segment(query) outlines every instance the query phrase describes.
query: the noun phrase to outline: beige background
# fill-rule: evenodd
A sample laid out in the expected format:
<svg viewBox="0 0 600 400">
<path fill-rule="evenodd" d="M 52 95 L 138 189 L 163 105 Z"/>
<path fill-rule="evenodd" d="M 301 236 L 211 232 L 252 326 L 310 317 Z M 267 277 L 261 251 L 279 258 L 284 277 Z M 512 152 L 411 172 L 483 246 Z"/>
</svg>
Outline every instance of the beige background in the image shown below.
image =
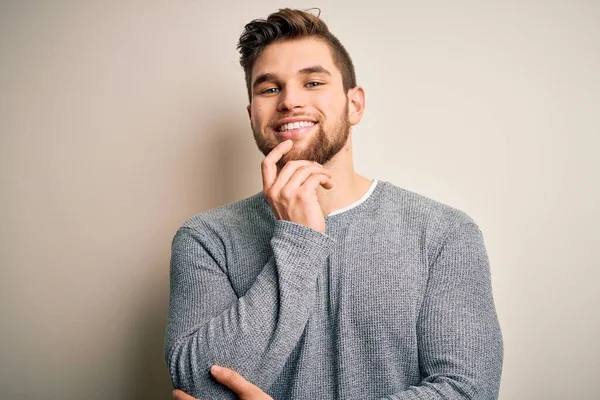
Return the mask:
<svg viewBox="0 0 600 400">
<path fill-rule="evenodd" d="M 308 8 L 315 2 L 237 1 L 206 2 L 189 0 L 140 2 L 1 1 L 0 5 L 0 360 L 0 399 L 169 399 L 170 384 L 161 354 L 168 299 L 168 265 L 172 235 L 185 218 L 199 212 L 260 192 L 260 153 L 256 148 L 247 122 L 245 86 L 235 46 L 244 24 L 284 6 Z M 600 57 L 600 3 L 596 1 L 374 1 L 320 1 L 323 17 L 354 57 L 359 81 L 367 92 L 367 114 L 355 132 L 356 169 L 364 175 L 388 181 L 467 211 L 482 227 L 491 260 L 495 298 L 505 340 L 505 361 L 500 399 L 598 399 L 599 340 L 599 239 Z"/>
</svg>

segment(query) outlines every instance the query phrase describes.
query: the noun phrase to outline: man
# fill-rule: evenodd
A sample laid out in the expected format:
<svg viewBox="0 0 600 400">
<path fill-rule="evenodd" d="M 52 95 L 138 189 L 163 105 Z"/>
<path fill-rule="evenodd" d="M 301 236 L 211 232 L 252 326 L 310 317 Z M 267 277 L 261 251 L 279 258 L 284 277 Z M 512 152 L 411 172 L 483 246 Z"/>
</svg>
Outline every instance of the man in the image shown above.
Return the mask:
<svg viewBox="0 0 600 400">
<path fill-rule="evenodd" d="M 245 73 L 250 104 L 247 108 L 256 143 L 266 157 L 262 162 L 263 191 L 251 197 L 199 214 L 185 222 L 173 239 L 171 267 L 171 295 L 164 354 L 176 392 L 174 398 L 195 398 L 290 399 L 497 399 L 503 355 L 503 344 L 492 295 L 488 260 L 481 231 L 467 214 L 384 181 L 371 180 L 357 174 L 353 169 L 351 127 L 361 122 L 365 103 L 364 90 L 357 85 L 350 55 L 317 16 L 303 11 L 285 9 L 247 24 L 238 44 Z"/>
</svg>

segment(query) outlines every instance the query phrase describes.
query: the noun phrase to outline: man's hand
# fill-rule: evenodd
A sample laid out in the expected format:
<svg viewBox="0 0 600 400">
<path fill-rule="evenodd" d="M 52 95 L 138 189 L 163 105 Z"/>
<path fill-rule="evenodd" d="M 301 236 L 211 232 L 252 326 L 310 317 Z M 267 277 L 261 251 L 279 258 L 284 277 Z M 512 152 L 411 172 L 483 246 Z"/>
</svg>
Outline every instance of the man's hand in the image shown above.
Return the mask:
<svg viewBox="0 0 600 400">
<path fill-rule="evenodd" d="M 247 381 L 237 372 L 227 368 L 214 365 L 211 368 L 211 373 L 216 380 L 226 386 L 238 395 L 240 400 L 273 400 L 273 399 L 256 386 Z M 173 391 L 173 400 L 198 400 L 178 389 Z"/>
<path fill-rule="evenodd" d="M 292 149 L 294 144 L 292 139 L 278 144 L 265 158 L 262 162 L 263 194 L 272 209 L 278 220 L 290 221 L 316 230 L 325 233 L 325 218 L 317 197 L 316 187 L 322 186 L 326 189 L 330 189 L 334 186 L 331 181 L 332 173 L 318 163 L 305 160 L 295 160 L 287 162 L 278 175 L 277 170 L 277 162 L 288 152 Z"/>
</svg>

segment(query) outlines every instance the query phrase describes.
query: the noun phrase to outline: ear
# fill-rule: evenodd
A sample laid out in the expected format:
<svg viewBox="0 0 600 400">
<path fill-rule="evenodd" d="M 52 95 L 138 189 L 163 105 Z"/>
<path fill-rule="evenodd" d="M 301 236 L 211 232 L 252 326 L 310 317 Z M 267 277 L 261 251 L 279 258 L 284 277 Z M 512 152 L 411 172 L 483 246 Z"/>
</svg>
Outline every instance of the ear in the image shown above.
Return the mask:
<svg viewBox="0 0 600 400">
<path fill-rule="evenodd" d="M 348 119 L 350 124 L 354 126 L 358 124 L 361 120 L 364 112 L 365 104 L 365 93 L 363 87 L 358 86 L 353 88 L 348 91 Z"/>
<path fill-rule="evenodd" d="M 254 130 L 252 122 L 252 110 L 251 105 L 250 103 L 247 107 L 247 111 L 249 119 L 250 126 L 252 130 Z"/>
</svg>

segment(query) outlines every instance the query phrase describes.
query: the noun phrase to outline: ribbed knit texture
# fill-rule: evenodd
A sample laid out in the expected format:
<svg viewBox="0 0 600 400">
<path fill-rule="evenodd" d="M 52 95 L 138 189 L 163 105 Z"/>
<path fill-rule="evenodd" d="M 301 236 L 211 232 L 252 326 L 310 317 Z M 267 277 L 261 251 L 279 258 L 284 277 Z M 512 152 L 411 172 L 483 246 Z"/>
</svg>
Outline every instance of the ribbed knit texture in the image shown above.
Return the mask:
<svg viewBox="0 0 600 400">
<path fill-rule="evenodd" d="M 260 192 L 249 198 L 199 214 L 185 222 L 175 235 L 172 245 L 170 303 L 165 344 L 165 358 L 174 386 L 196 397 L 209 400 L 237 398 L 230 391 L 213 380 L 208 369 L 214 364 L 232 368 L 276 399 L 374 399 L 407 400 L 444 399 L 497 399 L 502 366 L 503 343 L 492 295 L 489 265 L 482 234 L 472 219 L 463 212 L 381 180 L 369 197 L 357 206 L 326 218 L 326 234 L 288 221 L 278 221 Z"/>
</svg>

